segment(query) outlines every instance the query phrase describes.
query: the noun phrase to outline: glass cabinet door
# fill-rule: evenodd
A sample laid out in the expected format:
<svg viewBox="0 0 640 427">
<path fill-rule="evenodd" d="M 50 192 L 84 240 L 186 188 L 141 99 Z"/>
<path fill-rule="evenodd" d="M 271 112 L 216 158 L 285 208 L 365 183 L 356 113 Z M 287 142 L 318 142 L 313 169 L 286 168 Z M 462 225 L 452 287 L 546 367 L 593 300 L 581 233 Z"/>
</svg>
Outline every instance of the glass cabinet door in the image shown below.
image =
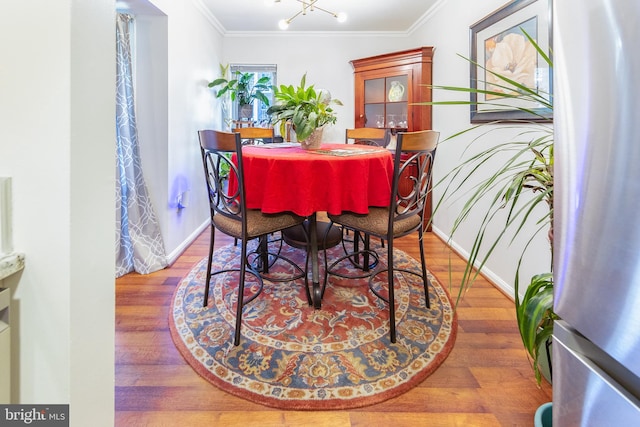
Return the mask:
<svg viewBox="0 0 640 427">
<path fill-rule="evenodd" d="M 408 84 L 409 78 L 407 74 L 368 79 L 364 80 L 364 109 L 365 127 L 370 127 L 387 128 L 399 130 L 406 130 L 408 126 L 407 117 L 408 108 L 409 90 Z"/>
<path fill-rule="evenodd" d="M 425 104 L 431 101 L 432 66 L 433 46 L 425 46 L 414 49 L 394 52 L 357 59 L 350 61 L 354 71 L 354 127 L 384 128 L 389 129 L 393 136 L 398 132 L 432 129 L 431 106 Z M 429 191 L 425 208 L 425 218 L 429 218 L 431 213 L 431 193 Z"/>
</svg>

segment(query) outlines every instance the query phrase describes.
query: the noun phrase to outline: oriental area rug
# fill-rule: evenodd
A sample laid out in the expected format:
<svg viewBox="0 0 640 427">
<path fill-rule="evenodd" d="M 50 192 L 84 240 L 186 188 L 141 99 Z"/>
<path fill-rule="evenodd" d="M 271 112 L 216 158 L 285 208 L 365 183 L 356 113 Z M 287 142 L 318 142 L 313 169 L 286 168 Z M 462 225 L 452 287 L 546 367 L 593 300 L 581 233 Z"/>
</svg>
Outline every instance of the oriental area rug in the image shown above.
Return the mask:
<svg viewBox="0 0 640 427">
<path fill-rule="evenodd" d="M 386 303 L 377 298 L 369 289 L 367 279 L 346 279 L 331 275 L 324 295 L 321 310 L 308 305 L 303 279 L 286 282 L 264 281 L 264 288 L 257 298 L 244 307 L 240 346 L 234 346 L 233 341 L 238 273 L 224 273 L 213 276 L 208 307 L 202 307 L 207 263 L 206 257 L 181 281 L 174 294 L 169 319 L 170 330 L 176 346 L 190 366 L 204 378 L 225 392 L 271 407 L 292 410 L 319 410 L 355 408 L 375 404 L 404 393 L 424 380 L 442 364 L 452 349 L 456 338 L 457 320 L 448 292 L 430 275 L 430 309 L 426 309 L 421 279 L 411 274 L 396 273 L 396 297 L 397 343 L 389 341 L 389 314 Z M 240 248 L 229 244 L 214 253 L 213 271 L 238 267 Z M 420 263 L 403 252 L 395 250 L 395 267 L 420 272 Z M 304 251 L 283 245 L 282 254 L 304 267 Z M 259 285 L 252 275 L 247 275 L 246 296 Z M 329 259 L 336 259 L 344 253 L 340 245 L 329 250 Z M 271 268 L 271 274 L 287 273 L 288 267 L 279 267 L 279 261 Z M 346 261 L 340 268 L 343 274 L 353 267 Z M 386 265 L 386 257 L 381 256 L 380 262 Z M 379 274 L 380 278 L 386 282 L 386 274 Z M 377 252 L 386 254 L 386 248 Z"/>
</svg>

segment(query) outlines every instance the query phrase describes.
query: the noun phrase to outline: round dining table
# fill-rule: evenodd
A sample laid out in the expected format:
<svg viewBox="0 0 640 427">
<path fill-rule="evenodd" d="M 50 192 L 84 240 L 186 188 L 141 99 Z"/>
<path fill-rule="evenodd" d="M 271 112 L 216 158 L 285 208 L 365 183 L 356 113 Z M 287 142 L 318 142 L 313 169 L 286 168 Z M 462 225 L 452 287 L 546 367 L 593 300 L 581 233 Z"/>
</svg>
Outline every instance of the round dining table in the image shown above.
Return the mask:
<svg viewBox="0 0 640 427">
<path fill-rule="evenodd" d="M 335 144 L 325 143 L 317 150 L 306 150 L 295 144 L 285 143 L 244 146 L 242 150 L 246 204 L 248 209 L 258 209 L 265 213 L 292 212 L 301 216 L 308 217 L 310 226 L 310 241 L 314 308 L 320 308 L 321 300 L 321 291 L 319 283 L 319 269 L 317 255 L 317 238 L 316 213 L 323 212 L 338 214 L 344 211 L 366 214 L 371 206 L 380 207 L 389 206 L 393 175 L 393 155 L 386 148 L 351 144 Z M 232 188 L 238 183 L 229 183 Z"/>
</svg>

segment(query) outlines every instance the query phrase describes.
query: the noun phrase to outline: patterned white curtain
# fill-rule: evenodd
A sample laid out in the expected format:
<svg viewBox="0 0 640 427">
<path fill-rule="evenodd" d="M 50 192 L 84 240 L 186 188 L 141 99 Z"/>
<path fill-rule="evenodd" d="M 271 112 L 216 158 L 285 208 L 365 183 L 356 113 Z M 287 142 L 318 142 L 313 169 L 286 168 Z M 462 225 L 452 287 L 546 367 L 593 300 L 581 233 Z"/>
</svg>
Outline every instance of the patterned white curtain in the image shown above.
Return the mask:
<svg viewBox="0 0 640 427">
<path fill-rule="evenodd" d="M 116 145 L 117 149 L 116 174 L 118 181 L 116 187 L 116 277 L 135 271 L 142 274 L 147 274 L 167 267 L 167 260 L 159 227 L 143 176 L 140 158 L 135 114 L 130 39 L 130 28 L 134 17 L 124 14 L 118 14 L 116 22 L 117 50 L 116 130 Z"/>
</svg>

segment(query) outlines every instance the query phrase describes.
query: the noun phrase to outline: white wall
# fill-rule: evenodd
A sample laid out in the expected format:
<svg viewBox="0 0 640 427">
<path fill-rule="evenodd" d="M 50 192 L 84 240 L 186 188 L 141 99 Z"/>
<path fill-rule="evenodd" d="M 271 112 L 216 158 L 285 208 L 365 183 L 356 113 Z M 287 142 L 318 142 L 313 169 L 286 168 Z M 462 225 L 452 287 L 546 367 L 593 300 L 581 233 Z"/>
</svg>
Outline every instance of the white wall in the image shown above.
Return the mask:
<svg viewBox="0 0 640 427">
<path fill-rule="evenodd" d="M 142 167 L 150 198 L 155 209 L 162 236 L 168 236 L 169 225 L 167 213 L 168 190 L 167 179 L 169 160 L 168 142 L 169 138 L 168 111 L 169 102 L 168 85 L 169 78 L 168 41 L 168 16 L 161 11 L 147 6 L 145 14 L 138 14 L 133 10 L 135 17 L 133 29 L 134 86 L 138 137 Z"/>
<path fill-rule="evenodd" d="M 354 84 L 353 69 L 349 61 L 361 58 L 399 50 L 421 47 L 416 42 L 403 35 L 381 36 L 377 34 L 364 34 L 350 35 L 345 33 L 331 34 L 292 32 L 267 32 L 259 35 L 237 35 L 224 37 L 224 63 L 239 64 L 277 64 L 277 83 L 297 86 L 303 74 L 307 73 L 307 85 L 314 84 L 315 87 L 330 90 L 332 97 L 342 101 L 344 106 L 335 106 L 339 118 L 336 125 L 326 128 L 323 134 L 323 141 L 343 141 L 345 129 L 354 125 Z"/>
<path fill-rule="evenodd" d="M 0 76 L 0 175 L 13 176 L 14 247 L 27 255 L 24 272 L 5 280 L 3 286 L 11 287 L 12 331 L 12 403 L 70 403 L 74 425 L 96 425 L 96 413 L 106 425 L 113 425 L 114 317 L 114 202 L 114 82 L 115 76 L 113 0 L 95 0 L 90 3 L 71 0 L 34 0 L 27 2 L 1 2 L 0 15 L 9 18 L 0 28 L 0 37 L 4 40 Z"/>
<path fill-rule="evenodd" d="M 487 0 L 480 2 L 471 2 L 464 0 L 450 0 L 443 2 L 428 22 L 417 30 L 412 37 L 424 44 L 433 44 L 436 48 L 433 64 L 433 85 L 469 86 L 469 63 L 458 55 L 470 58 L 469 43 L 469 27 L 509 1 L 502 0 Z M 518 258 L 526 242 L 521 237 L 509 246 L 509 237 L 499 246 L 489 260 L 483 271 L 488 276 L 509 295 L 513 295 L 513 284 Z M 469 120 L 469 106 L 433 106 L 433 127 L 441 132 L 441 140 L 472 126 Z M 439 146 L 435 167 L 435 181 L 444 176 L 455 165 L 460 164 L 464 150 L 474 138 L 487 130 L 486 125 L 484 130 L 457 137 Z M 532 244 L 521 269 L 521 280 L 529 280 L 532 275 L 550 271 L 550 252 L 545 230 Z M 472 215 L 454 235 L 453 246 L 463 254 L 469 254 L 483 211 Z M 442 236 L 449 236 L 453 221 L 463 207 L 464 199 L 449 202 L 436 216 L 434 231 Z M 471 154 L 487 148 L 493 144 L 507 141 L 520 131 L 504 127 L 473 143 L 473 149 L 465 154 L 466 158 Z M 460 99 L 468 99 L 468 94 L 461 93 L 457 94 L 447 91 L 433 91 L 433 101 Z M 501 225 L 489 228 L 486 241 L 497 235 Z M 486 173 L 491 174 L 496 170 L 498 161 L 485 166 Z M 442 192 L 437 187 L 433 198 L 438 200 Z M 538 227 L 531 227 L 532 232 Z M 525 232 L 521 236 L 530 235 Z"/>
<path fill-rule="evenodd" d="M 168 221 L 171 226 L 165 242 L 172 252 L 189 236 L 209 219 L 209 211 L 204 182 L 197 130 L 207 128 L 220 128 L 220 115 L 217 111 L 218 103 L 207 84 L 218 69 L 218 65 L 221 61 L 222 37 L 215 29 L 211 21 L 206 19 L 205 11 L 186 2 L 171 1 L 169 37 L 169 167 L 167 179 L 169 194 L 168 207 Z M 173 208 L 178 191 L 188 188 L 192 194 L 191 200 L 197 202 L 182 210 Z"/>
<path fill-rule="evenodd" d="M 220 128 L 220 114 L 217 114 L 218 102 L 206 84 L 217 76 L 222 50 L 222 36 L 216 29 L 215 20 L 201 5 L 199 1 L 174 2 L 165 0 L 150 0 L 155 10 L 145 7 L 143 15 L 132 11 L 136 18 L 136 105 L 140 135 L 140 149 L 145 179 L 156 211 L 168 256 L 172 262 L 198 233 L 208 219 L 208 210 L 196 130 L 207 128 Z M 177 209 L 177 196 L 184 191 L 190 191 L 191 202 L 186 209 Z"/>
</svg>

